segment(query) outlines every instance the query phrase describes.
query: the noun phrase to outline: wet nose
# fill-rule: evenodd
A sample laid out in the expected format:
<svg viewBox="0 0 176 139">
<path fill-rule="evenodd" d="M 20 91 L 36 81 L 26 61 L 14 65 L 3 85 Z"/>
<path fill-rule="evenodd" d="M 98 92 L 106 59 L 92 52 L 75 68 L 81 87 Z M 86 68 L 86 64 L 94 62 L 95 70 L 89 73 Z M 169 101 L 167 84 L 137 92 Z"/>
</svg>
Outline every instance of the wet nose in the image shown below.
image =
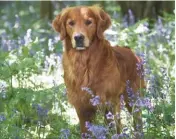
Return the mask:
<svg viewBox="0 0 176 139">
<path fill-rule="evenodd" d="M 74 37 L 75 41 L 78 42 L 85 40 L 84 39 L 84 35 L 80 34 L 76 34 Z"/>
</svg>

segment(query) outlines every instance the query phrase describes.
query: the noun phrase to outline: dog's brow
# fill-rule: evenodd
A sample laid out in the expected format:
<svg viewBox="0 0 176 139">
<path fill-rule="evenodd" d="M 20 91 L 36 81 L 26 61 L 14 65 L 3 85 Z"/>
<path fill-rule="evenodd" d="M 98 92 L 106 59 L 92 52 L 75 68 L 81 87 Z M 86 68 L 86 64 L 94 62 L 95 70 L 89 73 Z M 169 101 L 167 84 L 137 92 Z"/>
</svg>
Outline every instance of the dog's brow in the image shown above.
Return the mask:
<svg viewBox="0 0 176 139">
<path fill-rule="evenodd" d="M 80 11 L 81 15 L 87 14 L 88 12 L 88 8 L 81 8 Z"/>
</svg>

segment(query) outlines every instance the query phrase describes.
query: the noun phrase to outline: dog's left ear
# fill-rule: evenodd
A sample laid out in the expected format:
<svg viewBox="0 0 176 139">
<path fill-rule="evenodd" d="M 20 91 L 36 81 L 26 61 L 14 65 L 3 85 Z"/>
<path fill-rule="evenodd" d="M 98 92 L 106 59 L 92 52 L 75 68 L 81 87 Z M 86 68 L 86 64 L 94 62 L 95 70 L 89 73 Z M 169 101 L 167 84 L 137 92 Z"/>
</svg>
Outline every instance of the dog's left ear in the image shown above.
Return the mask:
<svg viewBox="0 0 176 139">
<path fill-rule="evenodd" d="M 97 35 L 99 39 L 103 39 L 104 37 L 104 35 L 103 34 L 106 29 L 108 29 L 111 24 L 111 19 L 110 17 L 104 10 L 97 6 L 93 6 L 91 7 L 93 11 L 94 12 L 96 17 L 97 17 Z"/>
</svg>

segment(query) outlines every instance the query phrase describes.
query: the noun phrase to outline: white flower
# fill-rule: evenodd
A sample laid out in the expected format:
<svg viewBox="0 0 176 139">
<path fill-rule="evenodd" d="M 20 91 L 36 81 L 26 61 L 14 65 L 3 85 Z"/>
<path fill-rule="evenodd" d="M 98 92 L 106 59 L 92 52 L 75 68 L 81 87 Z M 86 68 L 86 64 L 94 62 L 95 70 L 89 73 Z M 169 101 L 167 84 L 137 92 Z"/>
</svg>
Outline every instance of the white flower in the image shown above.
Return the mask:
<svg viewBox="0 0 176 139">
<path fill-rule="evenodd" d="M 123 30 L 120 34 L 120 38 L 119 39 L 123 41 L 127 39 L 128 38 L 128 34 L 124 31 Z"/>
<path fill-rule="evenodd" d="M 165 47 L 164 49 L 162 44 L 160 44 L 158 49 L 157 50 L 158 52 L 163 53 L 165 50 L 166 52 L 166 48 Z"/>
<path fill-rule="evenodd" d="M 149 29 L 145 26 L 143 25 L 145 24 L 140 24 L 136 29 L 134 32 L 137 33 L 144 33 L 149 31 Z"/>
<path fill-rule="evenodd" d="M 31 36 L 32 30 L 30 29 L 28 29 L 25 36 L 24 35 L 25 45 L 27 45 L 31 42 L 32 42 Z"/>
</svg>

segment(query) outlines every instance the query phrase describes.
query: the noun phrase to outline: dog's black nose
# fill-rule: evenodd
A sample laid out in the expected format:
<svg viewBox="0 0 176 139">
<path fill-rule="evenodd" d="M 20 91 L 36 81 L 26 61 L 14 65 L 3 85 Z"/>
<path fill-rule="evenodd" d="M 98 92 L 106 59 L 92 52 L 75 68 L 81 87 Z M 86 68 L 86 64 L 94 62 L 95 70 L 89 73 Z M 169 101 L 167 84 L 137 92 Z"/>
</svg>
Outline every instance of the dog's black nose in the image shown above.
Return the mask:
<svg viewBox="0 0 176 139">
<path fill-rule="evenodd" d="M 74 37 L 75 41 L 78 42 L 85 40 L 84 39 L 84 35 L 80 34 L 76 34 Z"/>
</svg>

